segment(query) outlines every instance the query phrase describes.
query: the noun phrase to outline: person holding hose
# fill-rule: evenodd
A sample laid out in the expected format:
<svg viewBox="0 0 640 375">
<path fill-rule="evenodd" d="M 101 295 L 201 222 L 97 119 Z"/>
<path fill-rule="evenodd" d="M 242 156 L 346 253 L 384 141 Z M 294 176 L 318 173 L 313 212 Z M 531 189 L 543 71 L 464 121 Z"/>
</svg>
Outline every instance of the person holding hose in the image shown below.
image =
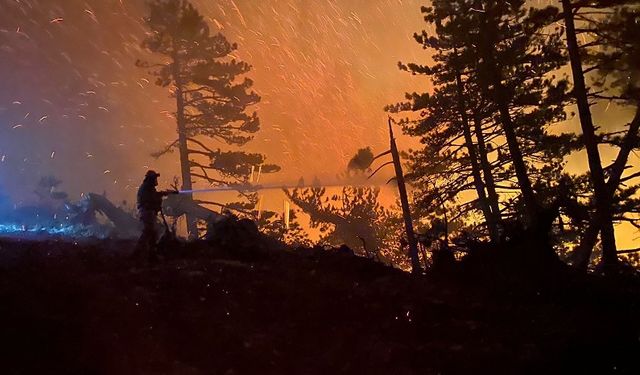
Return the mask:
<svg viewBox="0 0 640 375">
<path fill-rule="evenodd" d="M 160 174 L 152 170 L 146 172 L 144 179 L 137 192 L 137 206 L 139 217 L 143 227 L 141 235 L 137 243 L 134 257 L 140 260 L 146 256 L 150 260 L 154 260 L 156 255 L 158 237 L 157 226 L 157 215 L 161 211 L 163 198 L 171 194 L 178 194 L 179 192 L 174 190 L 162 191 L 157 191 L 156 188 L 158 184 L 158 178 Z"/>
</svg>

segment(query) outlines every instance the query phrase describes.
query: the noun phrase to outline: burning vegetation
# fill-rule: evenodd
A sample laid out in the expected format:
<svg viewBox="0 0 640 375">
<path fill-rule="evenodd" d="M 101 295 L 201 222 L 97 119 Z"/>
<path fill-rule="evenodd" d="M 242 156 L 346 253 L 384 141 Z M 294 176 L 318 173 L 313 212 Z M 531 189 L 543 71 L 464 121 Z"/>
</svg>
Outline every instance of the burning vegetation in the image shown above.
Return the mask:
<svg viewBox="0 0 640 375">
<path fill-rule="evenodd" d="M 568 0 L 531 4 L 527 1 L 433 0 L 421 8 L 425 29 L 412 37 L 427 54 L 419 62 L 397 63 L 400 70 L 429 80 L 427 92 L 408 92 L 403 100 L 385 106 L 386 124 L 362 124 L 384 140 L 363 148 L 367 137 L 359 137 L 346 153 L 341 145 L 327 145 L 321 155 L 340 159 L 340 168 L 324 164 L 318 174 L 336 174 L 331 183 L 275 183 L 272 176 L 287 172 L 289 150 L 260 145 L 264 111 L 273 120 L 275 94 L 269 91 L 265 101 L 256 86 L 250 37 L 231 38 L 209 7 L 185 0 L 151 0 L 116 5 L 112 14 L 139 14 L 133 43 L 126 44 L 128 65 L 104 50 L 126 74 L 137 69 L 139 88 L 153 90 L 169 109 L 159 111 L 170 126 L 162 133 L 171 140 L 160 142 L 154 127 L 140 129 L 140 144 L 154 138 L 139 177 L 126 179 L 126 197 L 139 186 L 135 202 L 92 189 L 88 176 L 79 196 L 64 190 L 78 187 L 50 174 L 30 173 L 38 182 L 0 192 L 0 296 L 5 302 L 0 317 L 10 328 L 4 339 L 11 348 L 4 362 L 8 373 L 60 372 L 77 373 L 461 373 L 493 371 L 499 373 L 570 373 L 581 371 L 636 373 L 639 369 L 640 249 L 620 247 L 620 239 L 640 228 L 639 165 L 636 153 L 640 147 L 640 1 Z M 20 138 L 25 124 L 87 121 L 88 107 L 107 117 L 115 106 L 98 105 L 109 96 L 85 89 L 79 97 L 56 99 L 58 113 L 15 117 L 23 102 L 14 99 L 10 108 L 0 105 L 0 118 L 12 123 L 10 136 L 2 130 L 0 141 Z M 0 52 L 10 57 L 53 53 L 19 27 L 15 32 L 1 28 Z M 311 148 L 302 131 L 304 121 L 329 120 L 312 102 L 304 118 L 288 123 L 286 130 L 299 136 L 299 146 Z M 157 190 L 159 174 L 150 167 L 151 162 L 179 170 L 169 190 Z M 24 17 L 42 5 L 36 0 L 12 3 L 8 9 Z M 228 1 L 216 9 L 225 16 L 232 10 L 248 29 L 241 2 Z M 316 63 L 309 49 L 301 48 L 304 62 L 321 76 L 330 68 Z M 67 66 L 78 66 L 74 75 L 83 78 L 85 63 L 61 52 Z M 286 11 L 299 15 L 314 8 L 291 0 Z M 349 132 L 331 125 L 323 131 L 338 134 L 336 144 L 348 138 Z M 324 96 L 308 89 L 293 94 L 303 101 Z M 82 15 L 98 26 L 101 17 L 89 6 Z M 275 37 L 268 44 L 282 48 L 292 61 L 296 55 Z M 17 147 L 0 143 L 0 167 L 6 162 L 5 150 Z M 314 72 L 304 72 L 310 87 L 319 88 Z M 48 29 L 66 22 L 65 16 L 48 20 Z M 93 74 L 88 81 L 97 88 L 108 86 Z M 348 19 L 360 25 L 368 22 L 352 11 Z M 265 203 L 267 199 L 283 201 L 282 210 Z M 331 10 L 341 9 L 334 0 L 325 1 Z M 24 95 L 46 94 L 44 86 Z M 384 200 L 384 184 L 395 192 Z M 59 89 L 70 91 L 76 77 Z M 83 159 L 94 159 L 93 152 L 83 151 Z M 354 87 L 351 79 L 336 91 Z M 64 35 L 82 39 L 78 30 Z M 99 169 L 110 180 L 112 169 Z M 81 141 L 91 130 L 76 134 Z"/>
</svg>

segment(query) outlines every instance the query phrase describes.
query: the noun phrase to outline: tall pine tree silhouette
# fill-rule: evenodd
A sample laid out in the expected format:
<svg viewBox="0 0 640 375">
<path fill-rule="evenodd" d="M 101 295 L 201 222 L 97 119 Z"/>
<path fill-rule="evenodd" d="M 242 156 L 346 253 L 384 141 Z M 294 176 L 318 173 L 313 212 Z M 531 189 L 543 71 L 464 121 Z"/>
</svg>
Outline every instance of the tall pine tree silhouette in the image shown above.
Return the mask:
<svg viewBox="0 0 640 375">
<path fill-rule="evenodd" d="M 630 181 L 640 176 L 640 172 L 623 176 L 628 169 L 629 157 L 634 148 L 638 148 L 640 140 L 640 52 L 640 0 L 608 0 L 578 1 L 562 0 L 563 18 L 566 27 L 566 39 L 571 65 L 574 86 L 572 92 L 578 108 L 585 147 L 587 151 L 595 212 L 574 254 L 574 264 L 581 269 L 587 269 L 599 232 L 602 246 L 602 264 L 605 270 L 615 269 L 618 263 L 617 249 L 614 230 L 614 221 L 628 221 L 639 227 L 637 216 L 630 218 L 626 214 L 636 215 L 637 199 L 633 198 L 638 190 L 638 185 L 629 186 Z M 599 101 L 613 102 L 624 107 L 635 107 L 635 116 L 624 131 L 616 132 L 599 129 L 594 122 L 590 106 Z M 618 153 L 613 163 L 608 166 L 603 165 L 599 148 L 603 145 L 618 147 Z M 581 44 L 577 38 L 580 34 L 586 35 Z M 587 76 L 592 77 L 592 85 L 588 85 Z"/>
<path fill-rule="evenodd" d="M 156 84 L 163 87 L 171 87 L 176 103 L 176 115 L 178 139 L 167 148 L 155 155 L 159 156 L 177 148 L 180 158 L 182 185 L 183 190 L 191 190 L 195 177 L 214 185 L 243 185 L 247 183 L 253 167 L 265 174 L 280 170 L 277 166 L 264 164 L 265 158 L 262 154 L 250 154 L 240 151 L 215 149 L 210 146 L 212 140 L 225 145 L 238 147 L 245 145 L 260 128 L 260 122 L 257 114 L 248 112 L 249 107 L 259 102 L 260 98 L 252 89 L 252 79 L 240 77 L 250 71 L 251 66 L 231 57 L 238 45 L 230 43 L 222 34 L 212 34 L 207 24 L 196 8 L 185 0 L 153 0 L 148 3 L 150 11 L 145 23 L 151 31 L 142 45 L 150 51 L 165 56 L 166 62 L 159 64 L 138 61 L 137 66 L 149 68 L 156 77 Z M 197 221 L 187 214 L 187 226 L 190 237 L 197 235 Z"/>
<path fill-rule="evenodd" d="M 407 102 L 387 107 L 392 112 L 415 112 L 402 122 L 409 134 L 420 137 L 425 148 L 412 153 L 412 178 L 424 187 L 425 198 L 435 179 L 441 185 L 439 189 L 450 200 L 456 200 L 464 190 L 475 190 L 478 199 L 465 205 L 468 211 L 478 207 L 485 218 L 489 234 L 494 240 L 503 212 L 508 208 L 512 214 L 520 212 L 529 226 L 535 226 L 536 218 L 542 204 L 534 192 L 535 187 L 551 187 L 561 176 L 563 159 L 575 144 L 571 134 L 555 134 L 549 131 L 549 125 L 565 119 L 567 81 L 552 75 L 567 61 L 561 53 L 562 41 L 560 31 L 548 28 L 558 15 L 557 9 L 526 9 L 523 1 L 504 2 L 469 0 L 434 0 L 431 7 L 422 7 L 426 22 L 436 31 L 416 34 L 415 39 L 424 48 L 433 52 L 433 64 L 400 64 L 400 68 L 414 74 L 430 76 L 435 87 L 433 94 L 415 93 L 406 95 Z M 514 188 L 520 191 L 520 198 L 516 203 L 507 198 L 499 200 L 499 190 L 505 197 L 512 196 Z"/>
</svg>

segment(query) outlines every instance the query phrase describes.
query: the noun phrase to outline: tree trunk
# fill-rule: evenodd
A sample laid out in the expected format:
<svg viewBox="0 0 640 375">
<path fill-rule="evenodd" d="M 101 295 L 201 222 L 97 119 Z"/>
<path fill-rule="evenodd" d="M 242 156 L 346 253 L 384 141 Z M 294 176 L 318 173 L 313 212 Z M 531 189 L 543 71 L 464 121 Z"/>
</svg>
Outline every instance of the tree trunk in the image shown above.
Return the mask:
<svg viewBox="0 0 640 375">
<path fill-rule="evenodd" d="M 499 204 L 499 197 L 493 175 L 491 164 L 488 159 L 488 154 L 482 126 L 482 121 L 478 114 L 474 113 L 474 120 L 475 134 L 477 139 L 481 166 L 483 171 L 485 184 L 486 187 L 491 208 L 498 225 L 499 226 L 502 219 Z"/>
<path fill-rule="evenodd" d="M 176 87 L 176 99 L 177 109 L 176 113 L 177 121 L 178 141 L 180 160 L 182 183 L 182 190 L 192 190 L 191 167 L 189 156 L 185 116 L 184 109 L 185 111 L 184 100 L 183 85 L 180 79 L 180 73 L 178 56 L 174 56 L 173 67 L 174 78 Z M 197 221 L 189 212 L 185 216 L 187 227 L 187 234 L 189 239 L 198 239 Z M 185 197 L 192 201 L 194 196 L 190 193 Z"/>
<path fill-rule="evenodd" d="M 581 270 L 586 271 L 588 268 L 593 250 L 597 242 L 597 240 L 600 229 L 595 220 L 593 220 L 584 232 L 578 245 L 574 250 L 571 257 L 574 267 Z"/>
<path fill-rule="evenodd" d="M 610 197 L 613 197 L 621 181 L 621 179 L 627 165 L 628 159 L 631 153 L 637 145 L 640 139 L 640 135 L 638 133 L 640 129 L 640 101 L 636 105 L 636 112 L 622 143 L 618 154 L 609 172 L 609 178 L 607 182 L 607 191 Z"/>
<path fill-rule="evenodd" d="M 619 184 L 630 154 L 639 138 L 638 132 L 640 129 L 640 106 L 639 104 L 634 118 L 624 139 L 617 157 L 611 169 L 609 178 L 607 182 L 607 193 L 609 197 L 613 197 Z M 572 258 L 575 267 L 582 270 L 587 270 L 593 249 L 597 242 L 597 237 L 601 229 L 596 220 L 593 220 L 583 235 L 579 245 L 575 248 Z"/>
<path fill-rule="evenodd" d="M 499 242 L 499 234 L 496 219 L 491 207 L 485 191 L 485 185 L 482 179 L 481 172 L 475 145 L 473 142 L 472 134 L 468 117 L 466 101 L 464 97 L 462 81 L 460 71 L 456 69 L 456 83 L 458 108 L 462 123 L 466 149 L 467 148 L 471 164 L 472 174 L 474 184 L 478 197 L 481 209 L 485 217 L 491 241 L 495 243 Z"/>
<path fill-rule="evenodd" d="M 493 98 L 498 108 L 501 123 L 510 154 L 516 176 L 522 195 L 525 211 L 525 220 L 528 226 L 535 225 L 537 216 L 539 209 L 532 186 L 529 179 L 527 169 L 522 152 L 520 148 L 509 108 L 508 95 L 502 82 L 503 78 L 492 52 L 492 42 L 488 36 L 487 38 L 480 38 L 478 45 L 480 54 L 486 67 L 490 83 L 494 88 L 494 93 Z M 486 14 L 482 14 L 482 25 L 484 29 L 484 35 L 491 36 L 498 36 L 497 27 L 490 22 Z"/>
<path fill-rule="evenodd" d="M 573 14 L 570 0 L 562 0 L 567 43 L 574 82 L 573 94 L 576 98 L 584 142 L 587 153 L 591 179 L 593 185 L 596 209 L 595 218 L 596 226 L 600 227 L 600 234 L 603 251 L 602 262 L 605 270 L 614 268 L 618 263 L 611 203 L 614 195 L 608 193 L 600 157 L 597 140 L 588 101 L 587 92 L 576 34 Z"/>
<path fill-rule="evenodd" d="M 419 259 L 417 241 L 414 232 L 410 209 L 400 157 L 392 130 L 391 119 L 389 117 L 389 123 L 390 149 L 393 159 L 393 161 L 402 209 L 406 235 L 409 246 L 409 251 L 412 267 L 412 273 L 416 274 L 421 271 L 421 267 Z"/>
<path fill-rule="evenodd" d="M 527 224 L 530 226 L 535 223 L 538 212 L 538 206 L 533 189 L 530 182 L 526 166 L 515 132 L 508 106 L 503 95 L 499 95 L 498 103 L 501 121 L 507 143 L 517 179 L 522 195 L 526 216 Z M 495 83 L 501 87 L 500 83 Z"/>
</svg>

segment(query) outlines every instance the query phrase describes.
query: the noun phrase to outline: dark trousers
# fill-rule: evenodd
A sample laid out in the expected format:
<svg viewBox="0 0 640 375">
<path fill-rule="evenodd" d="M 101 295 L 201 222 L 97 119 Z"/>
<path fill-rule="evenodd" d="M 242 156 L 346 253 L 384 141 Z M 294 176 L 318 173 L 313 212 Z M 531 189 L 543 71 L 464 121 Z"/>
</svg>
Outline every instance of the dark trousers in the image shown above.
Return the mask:
<svg viewBox="0 0 640 375">
<path fill-rule="evenodd" d="M 151 260 L 156 256 L 156 250 L 158 238 L 158 234 L 156 228 L 156 224 L 157 212 L 151 211 L 140 211 L 140 220 L 143 226 L 142 233 L 137 243 L 134 256 L 140 260 L 148 259 Z"/>
</svg>

